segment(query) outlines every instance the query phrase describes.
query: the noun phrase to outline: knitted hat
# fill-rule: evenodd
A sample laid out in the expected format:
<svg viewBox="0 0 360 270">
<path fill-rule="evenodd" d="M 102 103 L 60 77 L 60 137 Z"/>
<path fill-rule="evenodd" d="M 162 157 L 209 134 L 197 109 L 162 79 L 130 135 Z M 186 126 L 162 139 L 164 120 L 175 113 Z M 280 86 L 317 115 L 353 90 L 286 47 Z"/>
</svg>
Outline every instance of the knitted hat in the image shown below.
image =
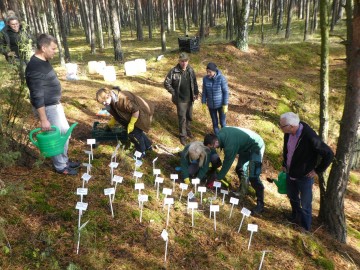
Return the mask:
<svg viewBox="0 0 360 270">
<path fill-rule="evenodd" d="M 209 62 L 206 68 L 206 69 L 216 72 L 218 70 L 216 64 L 215 64 L 211 62 Z"/>
</svg>

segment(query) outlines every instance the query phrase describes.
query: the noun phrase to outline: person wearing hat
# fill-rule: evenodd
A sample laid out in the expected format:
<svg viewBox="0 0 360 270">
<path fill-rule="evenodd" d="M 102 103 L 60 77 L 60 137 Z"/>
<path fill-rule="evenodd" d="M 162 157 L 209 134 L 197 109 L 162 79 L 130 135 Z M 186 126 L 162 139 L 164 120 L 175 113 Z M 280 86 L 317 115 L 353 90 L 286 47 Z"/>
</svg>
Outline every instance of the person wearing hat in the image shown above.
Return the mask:
<svg viewBox="0 0 360 270">
<path fill-rule="evenodd" d="M 179 130 L 179 135 L 181 144 L 186 145 L 186 138 L 193 138 L 191 130 L 191 126 L 193 107 L 193 102 L 197 99 L 199 94 L 197 82 L 195 73 L 193 69 L 189 64 L 189 57 L 187 53 L 183 52 L 179 56 L 179 61 L 177 65 L 170 70 L 165 79 L 164 84 L 165 89 L 172 95 L 172 102 L 176 105 L 178 118 Z"/>
<path fill-rule="evenodd" d="M 208 107 L 212 122 L 214 133 L 218 135 L 219 129 L 219 119 L 221 128 L 226 127 L 226 114 L 228 110 L 228 100 L 229 96 L 228 85 L 226 78 L 222 74 L 221 72 L 214 63 L 210 62 L 206 68 L 207 75 L 203 77 L 202 100 L 202 107 L 204 112 L 206 111 L 206 107 Z"/>
<path fill-rule="evenodd" d="M 212 188 L 213 181 L 216 176 L 215 172 L 222 164 L 221 160 L 218 155 L 215 148 L 211 148 L 198 140 L 186 145 L 184 149 L 181 153 L 181 162 L 182 174 L 184 179 L 184 183 L 190 184 L 190 178 L 199 178 L 203 182 L 207 182 L 209 188 Z"/>
</svg>

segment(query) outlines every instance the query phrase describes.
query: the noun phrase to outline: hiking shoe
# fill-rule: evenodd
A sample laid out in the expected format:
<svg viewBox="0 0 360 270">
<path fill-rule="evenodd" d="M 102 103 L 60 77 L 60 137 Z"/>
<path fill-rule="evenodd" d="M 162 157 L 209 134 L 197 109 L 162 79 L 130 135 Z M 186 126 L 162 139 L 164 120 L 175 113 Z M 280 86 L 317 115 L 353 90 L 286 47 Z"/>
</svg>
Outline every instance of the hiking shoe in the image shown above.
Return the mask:
<svg viewBox="0 0 360 270">
<path fill-rule="evenodd" d="M 185 137 L 181 137 L 180 139 L 180 143 L 185 146 L 186 145 L 186 141 Z"/>
<path fill-rule="evenodd" d="M 65 175 L 77 175 L 78 173 L 79 172 L 75 169 L 71 168 L 68 166 L 63 169 L 61 170 L 56 170 L 57 173 Z"/>
<path fill-rule="evenodd" d="M 81 165 L 81 163 L 76 161 L 71 161 L 69 160 L 67 164 L 67 166 L 73 169 L 79 168 Z"/>
<path fill-rule="evenodd" d="M 257 206 L 251 210 L 251 215 L 257 215 L 263 212 L 264 210 L 264 205 L 262 204 L 257 204 Z"/>
</svg>

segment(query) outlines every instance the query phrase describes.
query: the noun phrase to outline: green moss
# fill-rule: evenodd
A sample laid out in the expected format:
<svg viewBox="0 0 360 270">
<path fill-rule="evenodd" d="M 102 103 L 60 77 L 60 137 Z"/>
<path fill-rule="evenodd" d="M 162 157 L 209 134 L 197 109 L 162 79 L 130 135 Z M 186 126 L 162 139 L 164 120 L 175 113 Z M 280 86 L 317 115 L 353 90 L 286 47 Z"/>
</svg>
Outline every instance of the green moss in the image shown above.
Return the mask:
<svg viewBox="0 0 360 270">
<path fill-rule="evenodd" d="M 352 172 L 350 172 L 349 178 L 349 182 L 353 184 L 358 185 L 360 184 L 360 180 L 358 176 Z"/>
<path fill-rule="evenodd" d="M 330 270 L 334 270 L 335 269 L 334 262 L 330 259 L 320 256 L 318 258 L 314 259 L 314 260 L 318 266 L 322 267 L 322 269 Z"/>
<path fill-rule="evenodd" d="M 352 226 L 347 226 L 348 234 L 353 237 L 359 240 L 360 240 L 360 232 L 354 228 L 350 227 Z"/>
</svg>

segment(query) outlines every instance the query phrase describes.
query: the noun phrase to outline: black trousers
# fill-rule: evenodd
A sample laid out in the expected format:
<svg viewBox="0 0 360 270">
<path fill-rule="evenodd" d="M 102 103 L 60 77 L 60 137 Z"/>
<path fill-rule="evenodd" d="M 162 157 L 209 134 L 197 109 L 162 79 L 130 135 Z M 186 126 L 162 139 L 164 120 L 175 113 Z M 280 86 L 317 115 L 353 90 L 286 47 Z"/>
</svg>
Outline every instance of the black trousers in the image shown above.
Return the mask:
<svg viewBox="0 0 360 270">
<path fill-rule="evenodd" d="M 142 153 L 143 153 L 148 149 L 150 148 L 152 144 L 151 142 L 145 133 L 140 129 L 136 127 L 134 129 L 128 136 L 131 142 L 134 143 L 136 150 Z"/>
</svg>

